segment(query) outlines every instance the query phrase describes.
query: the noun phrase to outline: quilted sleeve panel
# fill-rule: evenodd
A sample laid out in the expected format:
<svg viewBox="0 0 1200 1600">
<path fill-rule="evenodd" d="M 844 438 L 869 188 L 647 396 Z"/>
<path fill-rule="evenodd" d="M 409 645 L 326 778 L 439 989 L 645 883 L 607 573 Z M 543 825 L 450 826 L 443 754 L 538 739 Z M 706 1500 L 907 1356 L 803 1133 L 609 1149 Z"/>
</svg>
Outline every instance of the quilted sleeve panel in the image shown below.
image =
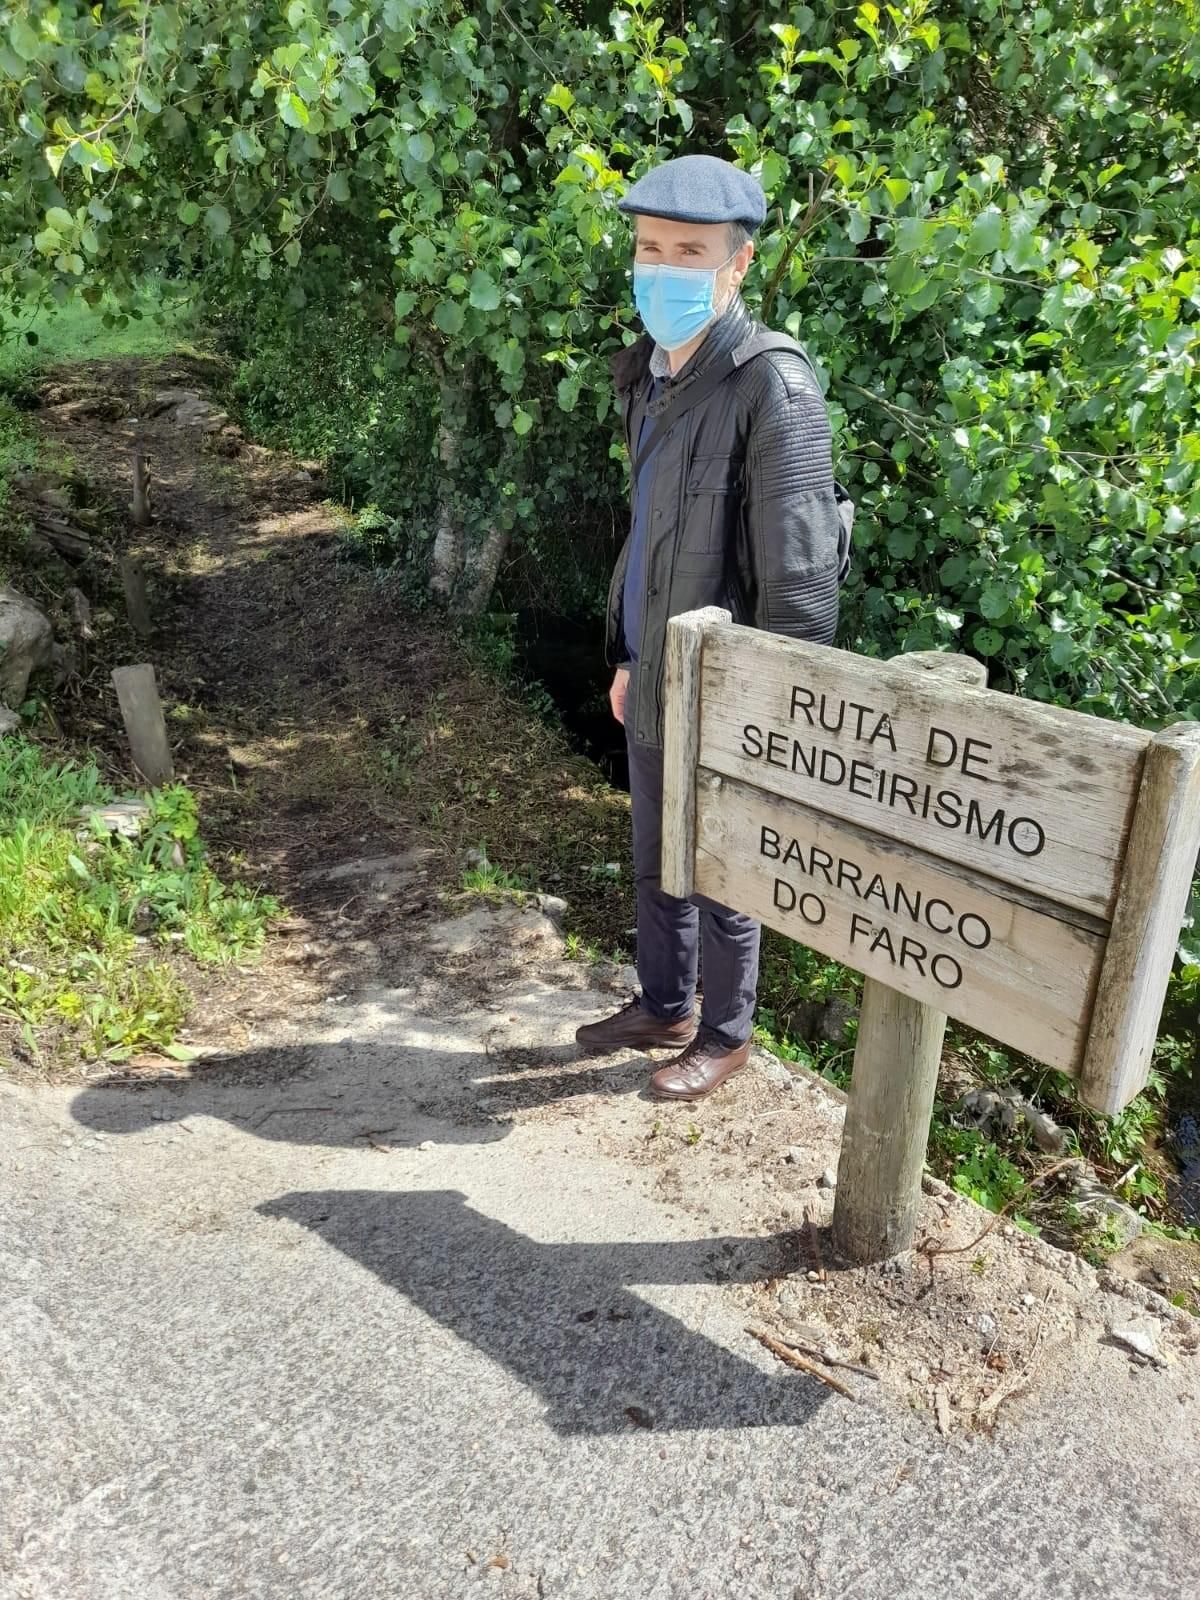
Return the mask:
<svg viewBox="0 0 1200 1600">
<path fill-rule="evenodd" d="M 753 381 L 742 394 L 750 409 L 745 486 L 745 535 L 759 626 L 771 631 L 820 643 L 832 643 L 838 621 L 839 519 L 834 491 L 830 427 L 824 400 L 805 362 L 784 353 L 761 357 L 754 364 Z"/>
</svg>

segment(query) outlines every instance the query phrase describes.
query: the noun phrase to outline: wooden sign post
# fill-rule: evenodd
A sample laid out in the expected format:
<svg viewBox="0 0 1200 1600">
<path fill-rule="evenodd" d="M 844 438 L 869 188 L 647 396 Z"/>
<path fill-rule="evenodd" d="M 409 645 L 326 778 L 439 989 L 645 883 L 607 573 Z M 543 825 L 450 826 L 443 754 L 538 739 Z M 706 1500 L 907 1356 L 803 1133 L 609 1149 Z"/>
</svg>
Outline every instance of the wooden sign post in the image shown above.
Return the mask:
<svg viewBox="0 0 1200 1600">
<path fill-rule="evenodd" d="M 136 769 L 151 788 L 174 782 L 174 766 L 162 705 L 158 694 L 154 668 L 150 663 L 114 668 L 111 674 Z"/>
<path fill-rule="evenodd" d="M 662 886 L 673 895 L 705 894 L 861 972 L 866 979 L 834 1216 L 835 1241 L 846 1257 L 861 1262 L 896 1254 L 911 1244 L 943 1031 L 948 1015 L 1078 1078 L 1085 1103 L 1114 1115 L 1144 1086 L 1200 837 L 1200 724 L 1179 724 L 1158 735 L 985 689 L 983 667 L 965 658 L 932 654 L 880 661 L 734 626 L 725 612 L 708 610 L 673 619 L 668 628 Z"/>
</svg>

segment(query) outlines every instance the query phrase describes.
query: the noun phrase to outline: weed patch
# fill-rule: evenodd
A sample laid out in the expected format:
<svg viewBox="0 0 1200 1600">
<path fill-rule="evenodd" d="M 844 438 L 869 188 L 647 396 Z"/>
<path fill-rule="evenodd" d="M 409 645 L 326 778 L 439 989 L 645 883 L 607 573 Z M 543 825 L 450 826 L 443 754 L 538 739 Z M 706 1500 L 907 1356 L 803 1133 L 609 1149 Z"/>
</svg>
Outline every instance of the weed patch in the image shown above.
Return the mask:
<svg viewBox="0 0 1200 1600">
<path fill-rule="evenodd" d="M 524 878 L 495 865 L 480 853 L 479 859 L 462 874 L 461 886 L 463 893 L 494 903 L 509 900 L 521 903 L 527 898 L 530 886 Z"/>
<path fill-rule="evenodd" d="M 0 746 L 0 1017 L 16 1031 L 27 1055 L 41 1064 L 70 1050 L 116 1063 L 147 1047 L 172 1052 L 190 997 L 178 963 L 158 953 L 177 946 L 197 963 L 215 965 L 249 961 L 261 950 L 269 920 L 280 912 L 276 902 L 236 883 L 225 885 L 209 867 L 193 794 L 179 784 L 151 793 L 143 827 L 135 839 L 111 831 L 87 809 L 107 806 L 116 798 L 92 763 L 52 763 L 24 739 L 6 739 Z"/>
</svg>

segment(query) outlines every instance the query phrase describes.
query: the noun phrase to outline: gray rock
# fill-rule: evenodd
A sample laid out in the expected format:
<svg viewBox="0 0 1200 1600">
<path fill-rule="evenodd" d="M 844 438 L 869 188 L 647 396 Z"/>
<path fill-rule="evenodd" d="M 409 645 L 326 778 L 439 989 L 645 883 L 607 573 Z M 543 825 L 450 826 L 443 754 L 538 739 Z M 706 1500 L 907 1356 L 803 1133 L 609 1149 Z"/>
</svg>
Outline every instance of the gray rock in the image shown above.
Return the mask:
<svg viewBox="0 0 1200 1600">
<path fill-rule="evenodd" d="M 73 513 L 75 508 L 73 500 L 68 490 L 62 486 L 52 486 L 41 489 L 37 495 L 37 499 L 43 504 L 64 512 Z"/>
<path fill-rule="evenodd" d="M 818 1180 L 818 1186 L 823 1189 L 831 1190 L 837 1187 L 837 1176 L 834 1168 L 827 1168 L 822 1171 Z"/>
<path fill-rule="evenodd" d="M 797 1146 L 790 1146 L 786 1152 L 783 1159 L 786 1164 L 797 1165 L 802 1164 L 805 1158 L 805 1154 L 802 1148 Z"/>
<path fill-rule="evenodd" d="M 560 897 L 544 893 L 536 896 L 535 903 L 540 911 L 557 925 L 561 926 L 565 920 L 569 909 L 567 901 Z"/>
<path fill-rule="evenodd" d="M 1088 1162 L 1079 1160 L 1066 1169 L 1071 1183 L 1075 1203 L 1084 1214 L 1094 1220 L 1098 1226 L 1105 1227 L 1116 1234 L 1114 1254 L 1125 1248 L 1144 1231 L 1145 1220 L 1140 1214 L 1105 1188 Z"/>
<path fill-rule="evenodd" d="M 803 1299 L 794 1287 L 784 1285 L 777 1293 L 777 1304 L 782 1315 L 789 1319 L 803 1312 Z"/>
<path fill-rule="evenodd" d="M 20 731 L 22 725 L 20 716 L 17 712 L 10 710 L 6 707 L 0 706 L 0 737 Z"/>
<path fill-rule="evenodd" d="M 0 703 L 16 708 L 25 700 L 30 678 L 35 672 L 52 666 L 55 661 L 55 642 L 52 624 L 43 609 L 32 600 L 11 588 L 0 586 Z"/>
<path fill-rule="evenodd" d="M 1164 1363 L 1159 1353 L 1156 1341 L 1151 1333 L 1141 1328 L 1131 1327 L 1121 1328 L 1114 1326 L 1110 1330 L 1110 1337 L 1144 1359 L 1160 1365 Z"/>
<path fill-rule="evenodd" d="M 183 388 L 174 388 L 161 391 L 156 395 L 150 415 L 159 416 L 170 413 L 170 420 L 176 425 L 182 427 L 196 427 L 207 433 L 218 431 L 228 422 L 227 414 L 216 409 L 196 391 Z"/>
<path fill-rule="evenodd" d="M 1055 1153 L 1064 1149 L 1066 1142 L 1066 1133 L 1051 1117 L 1028 1102 L 1021 1101 L 1020 1109 L 1037 1145 L 1044 1151 Z"/>
<path fill-rule="evenodd" d="M 108 832 L 131 838 L 137 838 L 143 825 L 150 817 L 150 806 L 141 800 L 126 800 L 113 802 L 107 805 L 86 806 L 80 815 L 85 825 L 78 836 L 83 839 L 90 837 L 94 825 Z"/>
<path fill-rule="evenodd" d="M 789 1029 L 794 1035 L 812 1042 L 843 1043 L 848 1023 L 858 1016 L 857 1008 L 849 1001 L 835 996 L 825 1000 L 813 1000 L 801 1002 L 792 1010 L 787 1019 Z"/>
</svg>

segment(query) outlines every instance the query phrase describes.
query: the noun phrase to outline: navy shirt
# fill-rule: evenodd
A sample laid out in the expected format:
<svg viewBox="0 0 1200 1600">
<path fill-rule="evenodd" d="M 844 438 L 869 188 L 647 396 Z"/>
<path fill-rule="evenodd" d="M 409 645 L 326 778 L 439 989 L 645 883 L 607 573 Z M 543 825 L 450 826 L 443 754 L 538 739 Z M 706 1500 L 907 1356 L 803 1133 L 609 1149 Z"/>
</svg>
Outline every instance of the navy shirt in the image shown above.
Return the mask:
<svg viewBox="0 0 1200 1600">
<path fill-rule="evenodd" d="M 647 560 L 649 539 L 650 491 L 653 479 L 653 452 L 644 464 L 637 480 L 632 522 L 630 548 L 623 593 L 623 628 L 628 659 L 632 662 L 637 660 L 640 647 L 647 573 Z M 635 459 L 656 428 L 656 422 L 649 414 L 649 407 L 658 395 L 662 380 L 655 377 L 652 381 L 646 409 L 634 450 Z"/>
</svg>

